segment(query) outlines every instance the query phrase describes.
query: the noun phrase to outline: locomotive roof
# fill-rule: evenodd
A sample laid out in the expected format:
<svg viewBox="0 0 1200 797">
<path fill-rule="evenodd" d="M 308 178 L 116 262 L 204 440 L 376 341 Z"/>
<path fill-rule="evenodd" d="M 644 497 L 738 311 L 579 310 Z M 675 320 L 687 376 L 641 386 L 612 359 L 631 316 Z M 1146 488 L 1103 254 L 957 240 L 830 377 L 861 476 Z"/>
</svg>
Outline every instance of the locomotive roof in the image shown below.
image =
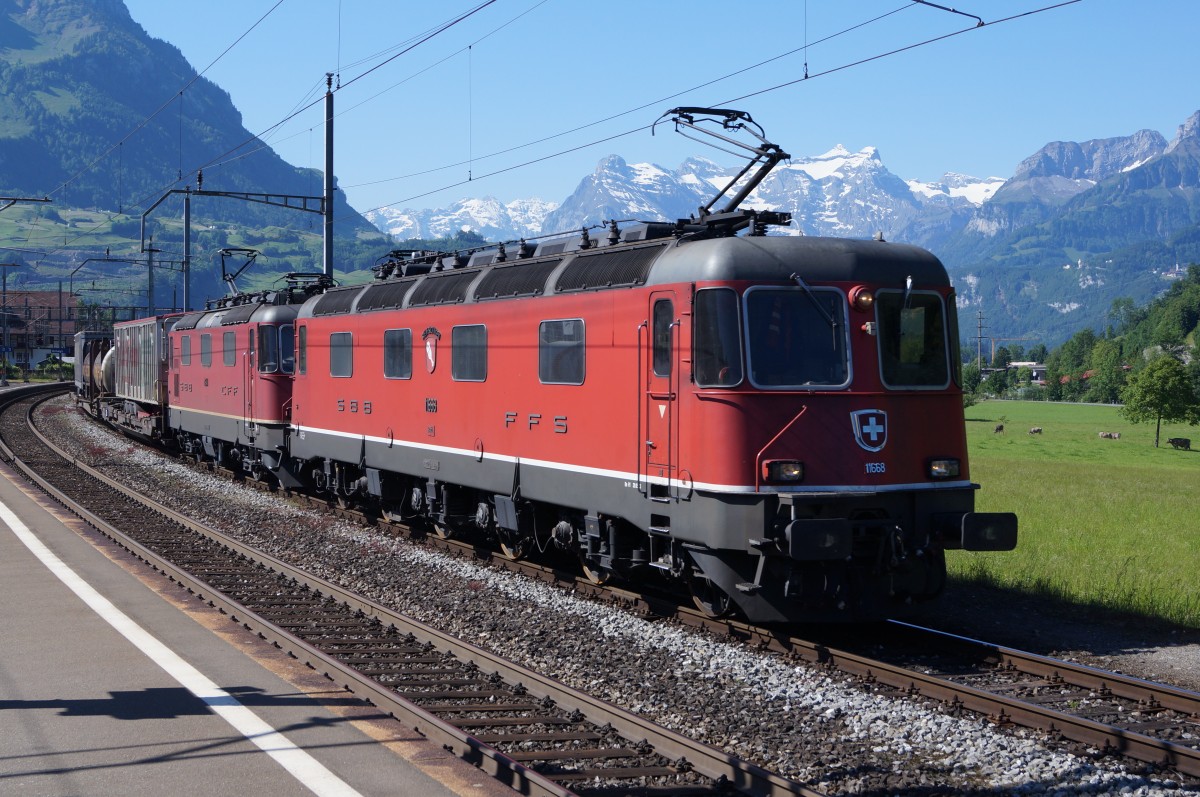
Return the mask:
<svg viewBox="0 0 1200 797">
<path fill-rule="evenodd" d="M 871 240 L 799 236 L 743 236 L 717 239 L 690 240 L 685 238 L 665 252 L 655 263 L 650 282 L 654 284 L 689 281 L 725 280 L 748 281 L 792 281 L 791 274 L 799 274 L 805 281 L 830 282 L 894 283 L 902 287 L 907 277 L 912 276 L 914 287 L 942 287 L 950 284 L 944 266 L 931 252 L 915 246 Z"/>
<path fill-rule="evenodd" d="M 234 325 L 246 323 L 252 320 L 257 323 L 287 323 L 295 319 L 298 305 L 283 305 L 255 302 L 186 314 L 174 327 L 176 331 Z"/>
<path fill-rule="evenodd" d="M 915 246 L 870 240 L 796 236 L 683 237 L 597 247 L 595 248 L 379 280 L 369 284 L 332 289 L 307 301 L 299 311 L 299 318 L 408 307 L 490 301 L 496 299 L 614 289 L 685 282 L 734 281 L 793 283 L 794 273 L 809 282 L 858 282 L 903 287 L 909 276 L 917 288 L 945 287 L 950 284 L 943 265 L 932 253 Z"/>
</svg>

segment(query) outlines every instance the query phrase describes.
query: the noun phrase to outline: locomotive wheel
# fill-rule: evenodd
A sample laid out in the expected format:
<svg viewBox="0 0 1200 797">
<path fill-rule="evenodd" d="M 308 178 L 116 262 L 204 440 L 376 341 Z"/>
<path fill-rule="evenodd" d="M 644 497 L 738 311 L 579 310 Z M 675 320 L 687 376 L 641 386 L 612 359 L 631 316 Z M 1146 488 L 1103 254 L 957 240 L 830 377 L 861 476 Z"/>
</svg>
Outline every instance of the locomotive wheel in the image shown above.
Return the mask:
<svg viewBox="0 0 1200 797">
<path fill-rule="evenodd" d="M 736 610 L 736 605 L 731 597 L 707 577 L 693 573 L 687 579 L 689 590 L 696 608 L 712 619 L 724 619 L 733 615 Z"/>
<path fill-rule="evenodd" d="M 500 550 L 503 556 L 509 560 L 516 561 L 523 559 L 529 553 L 531 541 L 529 537 L 515 537 L 513 538 L 500 540 Z"/>
<path fill-rule="evenodd" d="M 596 585 L 604 585 L 614 578 L 614 573 L 609 569 L 596 565 L 585 557 L 580 556 L 580 563 L 583 574 L 590 582 Z"/>
</svg>

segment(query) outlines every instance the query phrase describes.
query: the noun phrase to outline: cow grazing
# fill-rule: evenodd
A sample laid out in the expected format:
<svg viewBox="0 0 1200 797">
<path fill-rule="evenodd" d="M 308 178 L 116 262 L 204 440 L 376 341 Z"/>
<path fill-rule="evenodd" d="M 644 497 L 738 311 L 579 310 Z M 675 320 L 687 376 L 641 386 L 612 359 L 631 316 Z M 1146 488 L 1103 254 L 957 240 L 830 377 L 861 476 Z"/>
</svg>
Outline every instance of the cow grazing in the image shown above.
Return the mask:
<svg viewBox="0 0 1200 797">
<path fill-rule="evenodd" d="M 1100 432 L 1099 437 L 1103 439 L 1120 439 L 1120 432 Z"/>
<path fill-rule="evenodd" d="M 994 433 L 1000 433 L 1004 432 L 1004 425 L 1002 424 L 997 424 L 994 429 Z"/>
<path fill-rule="evenodd" d="M 1033 427 L 1029 429 L 1029 435 L 1039 434 L 1043 431 L 1041 427 Z"/>
<path fill-rule="evenodd" d="M 1169 438 L 1167 442 L 1174 448 L 1177 449 L 1190 450 L 1190 438 Z"/>
</svg>

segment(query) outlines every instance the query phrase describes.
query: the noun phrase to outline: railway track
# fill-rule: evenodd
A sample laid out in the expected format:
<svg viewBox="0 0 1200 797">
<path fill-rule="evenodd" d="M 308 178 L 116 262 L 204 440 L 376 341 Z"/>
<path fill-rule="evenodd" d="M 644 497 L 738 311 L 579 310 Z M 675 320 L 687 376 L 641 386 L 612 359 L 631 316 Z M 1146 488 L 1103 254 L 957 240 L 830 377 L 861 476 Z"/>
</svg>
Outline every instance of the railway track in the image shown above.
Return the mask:
<svg viewBox="0 0 1200 797">
<path fill-rule="evenodd" d="M 61 451 L 34 430 L 30 410 L 47 395 L 41 390 L 38 395 L 6 396 L 0 410 L 2 455 L 58 500 L 126 549 L 247 628 L 522 793 L 538 795 L 607 794 L 673 794 L 819 795 L 815 791 L 666 729 L 364 599 L 255 550 L 138 495 Z"/>
<path fill-rule="evenodd" d="M 975 712 L 998 724 L 1036 729 L 1097 750 L 1099 755 L 1120 755 L 1178 773 L 1200 783 L 1200 693 L 898 621 L 872 627 L 869 651 L 862 643 L 861 629 L 836 629 L 823 633 L 820 639 L 794 636 L 783 630 L 712 618 L 665 595 L 596 584 L 571 572 L 523 560 L 512 560 L 483 551 L 470 541 L 429 536 L 426 543 L 454 556 L 489 557 L 494 565 L 651 616 L 667 618 L 684 625 L 853 675 L 877 689 L 943 703 L 953 712 Z M 366 520 L 361 513 L 343 508 L 334 511 L 362 522 Z M 314 499 L 304 499 L 314 506 L 325 506 Z"/>
<path fill-rule="evenodd" d="M 854 638 L 830 635 L 820 641 L 800 639 L 774 629 L 765 629 L 728 621 L 716 621 L 662 597 L 596 585 L 561 571 L 525 562 L 512 562 L 496 557 L 497 562 L 545 581 L 549 581 L 651 614 L 709 630 L 754 646 L 851 673 L 879 691 L 933 699 L 949 706 L 952 712 L 977 712 L 999 723 L 1040 729 L 1106 754 L 1122 755 L 1194 778 L 1200 775 L 1200 694 L 1003 647 L 894 622 L 888 629 L 872 628 L 870 650 L 857 647 Z M 467 541 L 430 538 L 426 542 L 461 556 L 476 558 L 489 556 Z M 499 732 L 476 729 L 477 736 L 490 741 Z M 556 732 L 549 726 L 536 731 L 543 737 Z M 533 744 L 551 743 L 547 740 L 527 740 Z M 678 760 L 668 757 L 668 768 Z"/>
</svg>

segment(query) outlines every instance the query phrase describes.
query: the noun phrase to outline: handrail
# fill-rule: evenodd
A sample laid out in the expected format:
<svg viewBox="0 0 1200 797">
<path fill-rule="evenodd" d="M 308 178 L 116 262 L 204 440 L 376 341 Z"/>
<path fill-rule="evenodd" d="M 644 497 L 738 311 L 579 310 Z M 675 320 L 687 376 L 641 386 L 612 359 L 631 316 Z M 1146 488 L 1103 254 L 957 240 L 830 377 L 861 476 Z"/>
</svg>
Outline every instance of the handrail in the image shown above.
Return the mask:
<svg viewBox="0 0 1200 797">
<path fill-rule="evenodd" d="M 807 411 L 807 405 L 802 405 L 798 414 L 790 421 L 757 453 L 755 461 L 755 493 L 759 492 L 761 487 L 761 467 L 763 454 Z"/>
</svg>

